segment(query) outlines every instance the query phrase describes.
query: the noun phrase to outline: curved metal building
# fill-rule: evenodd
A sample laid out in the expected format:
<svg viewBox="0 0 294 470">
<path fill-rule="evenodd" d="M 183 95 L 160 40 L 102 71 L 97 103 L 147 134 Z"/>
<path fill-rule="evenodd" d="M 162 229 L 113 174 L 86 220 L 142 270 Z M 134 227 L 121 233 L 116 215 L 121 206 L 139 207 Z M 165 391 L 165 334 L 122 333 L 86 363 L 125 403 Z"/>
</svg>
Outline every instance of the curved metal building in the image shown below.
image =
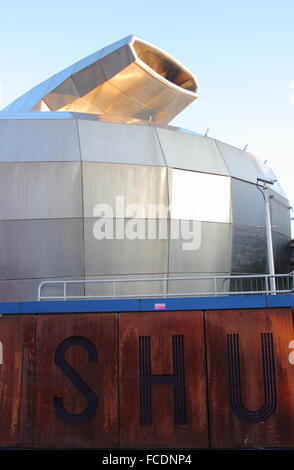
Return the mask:
<svg viewBox="0 0 294 470">
<path fill-rule="evenodd" d="M 166 125 L 181 111 L 197 97 L 198 82 L 186 68 L 158 48 L 135 37 L 130 36 L 72 65 L 22 96 L 0 113 L 0 301 L 36 299 L 38 285 L 42 280 L 75 279 L 142 278 L 222 274 L 263 273 L 267 271 L 263 196 L 256 185 L 257 178 L 275 179 L 272 171 L 251 154 L 214 139 Z M 134 217 L 147 223 L 150 218 L 159 228 L 162 215 L 150 213 L 150 205 L 170 206 L 167 237 L 97 239 L 93 233 L 97 217 L 96 206 L 102 203 L 113 207 L 113 225 L 126 224 Z M 271 189 L 271 209 L 276 270 L 287 273 L 289 260 L 290 220 L 287 198 L 277 181 Z M 190 220 L 190 231 L 200 226 L 200 243 L 195 250 L 184 250 L 185 234 L 176 239 L 171 236 L 174 223 Z M 161 293 L 166 286 L 159 282 L 138 283 L 143 295 L 149 291 Z M 116 196 L 124 197 L 124 211 L 116 208 Z M 84 295 L 84 287 L 77 285 L 71 289 L 73 294 Z M 98 294 L 97 287 L 87 285 L 87 294 Z M 134 215 L 131 209 L 134 203 L 142 209 Z M 168 284 L 168 292 L 173 292 L 174 284 L 172 280 Z M 130 290 L 126 283 L 121 289 L 122 294 Z M 194 287 L 185 281 L 185 292 Z"/>
</svg>

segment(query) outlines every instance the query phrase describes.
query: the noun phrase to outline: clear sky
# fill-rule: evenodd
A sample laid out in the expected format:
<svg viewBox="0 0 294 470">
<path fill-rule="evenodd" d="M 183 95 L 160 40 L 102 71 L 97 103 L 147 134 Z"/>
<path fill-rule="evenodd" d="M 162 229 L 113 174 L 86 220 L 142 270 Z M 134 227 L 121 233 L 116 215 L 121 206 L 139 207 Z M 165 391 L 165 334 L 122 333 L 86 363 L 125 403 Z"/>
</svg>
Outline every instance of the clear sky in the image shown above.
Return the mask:
<svg viewBox="0 0 294 470">
<path fill-rule="evenodd" d="M 248 143 L 248 149 L 272 167 L 289 197 L 290 203 L 294 205 L 294 0 L 186 0 L 182 2 L 171 0 L 114 0 L 110 1 L 90 0 L 77 1 L 73 0 L 0 0 L 0 57 L 1 61 L 0 86 L 0 108 L 4 106 L 32 87 L 58 71 L 97 50 L 130 34 L 134 34 L 157 45 L 180 61 L 195 74 L 200 84 L 199 99 L 191 105 L 176 119 L 175 123 L 200 131 L 210 128 L 210 135 L 242 148 Z"/>
</svg>

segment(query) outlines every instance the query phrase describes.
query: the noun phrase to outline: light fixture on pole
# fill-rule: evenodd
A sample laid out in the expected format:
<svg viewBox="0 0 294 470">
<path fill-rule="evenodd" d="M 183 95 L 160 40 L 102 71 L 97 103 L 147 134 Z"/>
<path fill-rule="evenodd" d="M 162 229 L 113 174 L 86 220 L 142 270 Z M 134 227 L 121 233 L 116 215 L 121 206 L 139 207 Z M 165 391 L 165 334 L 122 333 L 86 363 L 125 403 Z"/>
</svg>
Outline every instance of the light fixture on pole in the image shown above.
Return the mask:
<svg viewBox="0 0 294 470">
<path fill-rule="evenodd" d="M 266 180 L 261 178 L 257 178 L 257 186 L 263 194 L 265 206 L 265 223 L 267 246 L 267 251 L 268 265 L 270 277 L 270 290 L 274 295 L 276 291 L 275 268 L 274 263 L 273 242 L 272 241 L 272 230 L 270 208 L 270 190 L 268 184 L 272 185 L 278 180 Z M 261 185 L 258 183 L 262 183 Z"/>
</svg>

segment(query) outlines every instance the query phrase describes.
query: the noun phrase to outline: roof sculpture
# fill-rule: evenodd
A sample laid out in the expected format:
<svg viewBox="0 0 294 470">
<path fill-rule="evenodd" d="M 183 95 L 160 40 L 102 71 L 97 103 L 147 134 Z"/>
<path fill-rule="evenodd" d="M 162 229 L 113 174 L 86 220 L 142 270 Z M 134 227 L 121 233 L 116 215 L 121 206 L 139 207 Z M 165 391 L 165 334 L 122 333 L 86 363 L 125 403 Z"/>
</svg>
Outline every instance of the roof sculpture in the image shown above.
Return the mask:
<svg viewBox="0 0 294 470">
<path fill-rule="evenodd" d="M 52 111 L 64 111 L 105 115 L 116 118 L 147 120 L 163 124 L 168 123 L 189 104 L 196 99 L 198 86 L 194 77 L 183 65 L 161 50 L 151 44 L 131 35 L 81 60 L 55 75 L 26 93 L 3 110 L 7 112 Z"/>
</svg>

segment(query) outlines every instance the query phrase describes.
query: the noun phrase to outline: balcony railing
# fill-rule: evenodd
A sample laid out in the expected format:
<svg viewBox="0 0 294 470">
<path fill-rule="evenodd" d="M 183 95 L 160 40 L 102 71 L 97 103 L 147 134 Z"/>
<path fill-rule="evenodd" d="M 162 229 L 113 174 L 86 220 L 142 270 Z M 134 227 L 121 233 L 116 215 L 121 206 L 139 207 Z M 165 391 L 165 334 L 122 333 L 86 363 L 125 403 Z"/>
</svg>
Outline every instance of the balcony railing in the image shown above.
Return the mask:
<svg viewBox="0 0 294 470">
<path fill-rule="evenodd" d="M 263 294 L 267 295 L 284 294 L 294 294 L 294 271 L 286 274 L 277 274 L 274 276 L 267 274 L 220 276 L 163 277 L 106 279 L 76 280 L 54 280 L 42 281 L 38 287 L 38 301 L 45 300 L 64 300 L 141 298 L 193 297 L 245 295 L 252 295 Z M 273 291 L 271 279 L 275 279 L 275 288 Z"/>
</svg>

